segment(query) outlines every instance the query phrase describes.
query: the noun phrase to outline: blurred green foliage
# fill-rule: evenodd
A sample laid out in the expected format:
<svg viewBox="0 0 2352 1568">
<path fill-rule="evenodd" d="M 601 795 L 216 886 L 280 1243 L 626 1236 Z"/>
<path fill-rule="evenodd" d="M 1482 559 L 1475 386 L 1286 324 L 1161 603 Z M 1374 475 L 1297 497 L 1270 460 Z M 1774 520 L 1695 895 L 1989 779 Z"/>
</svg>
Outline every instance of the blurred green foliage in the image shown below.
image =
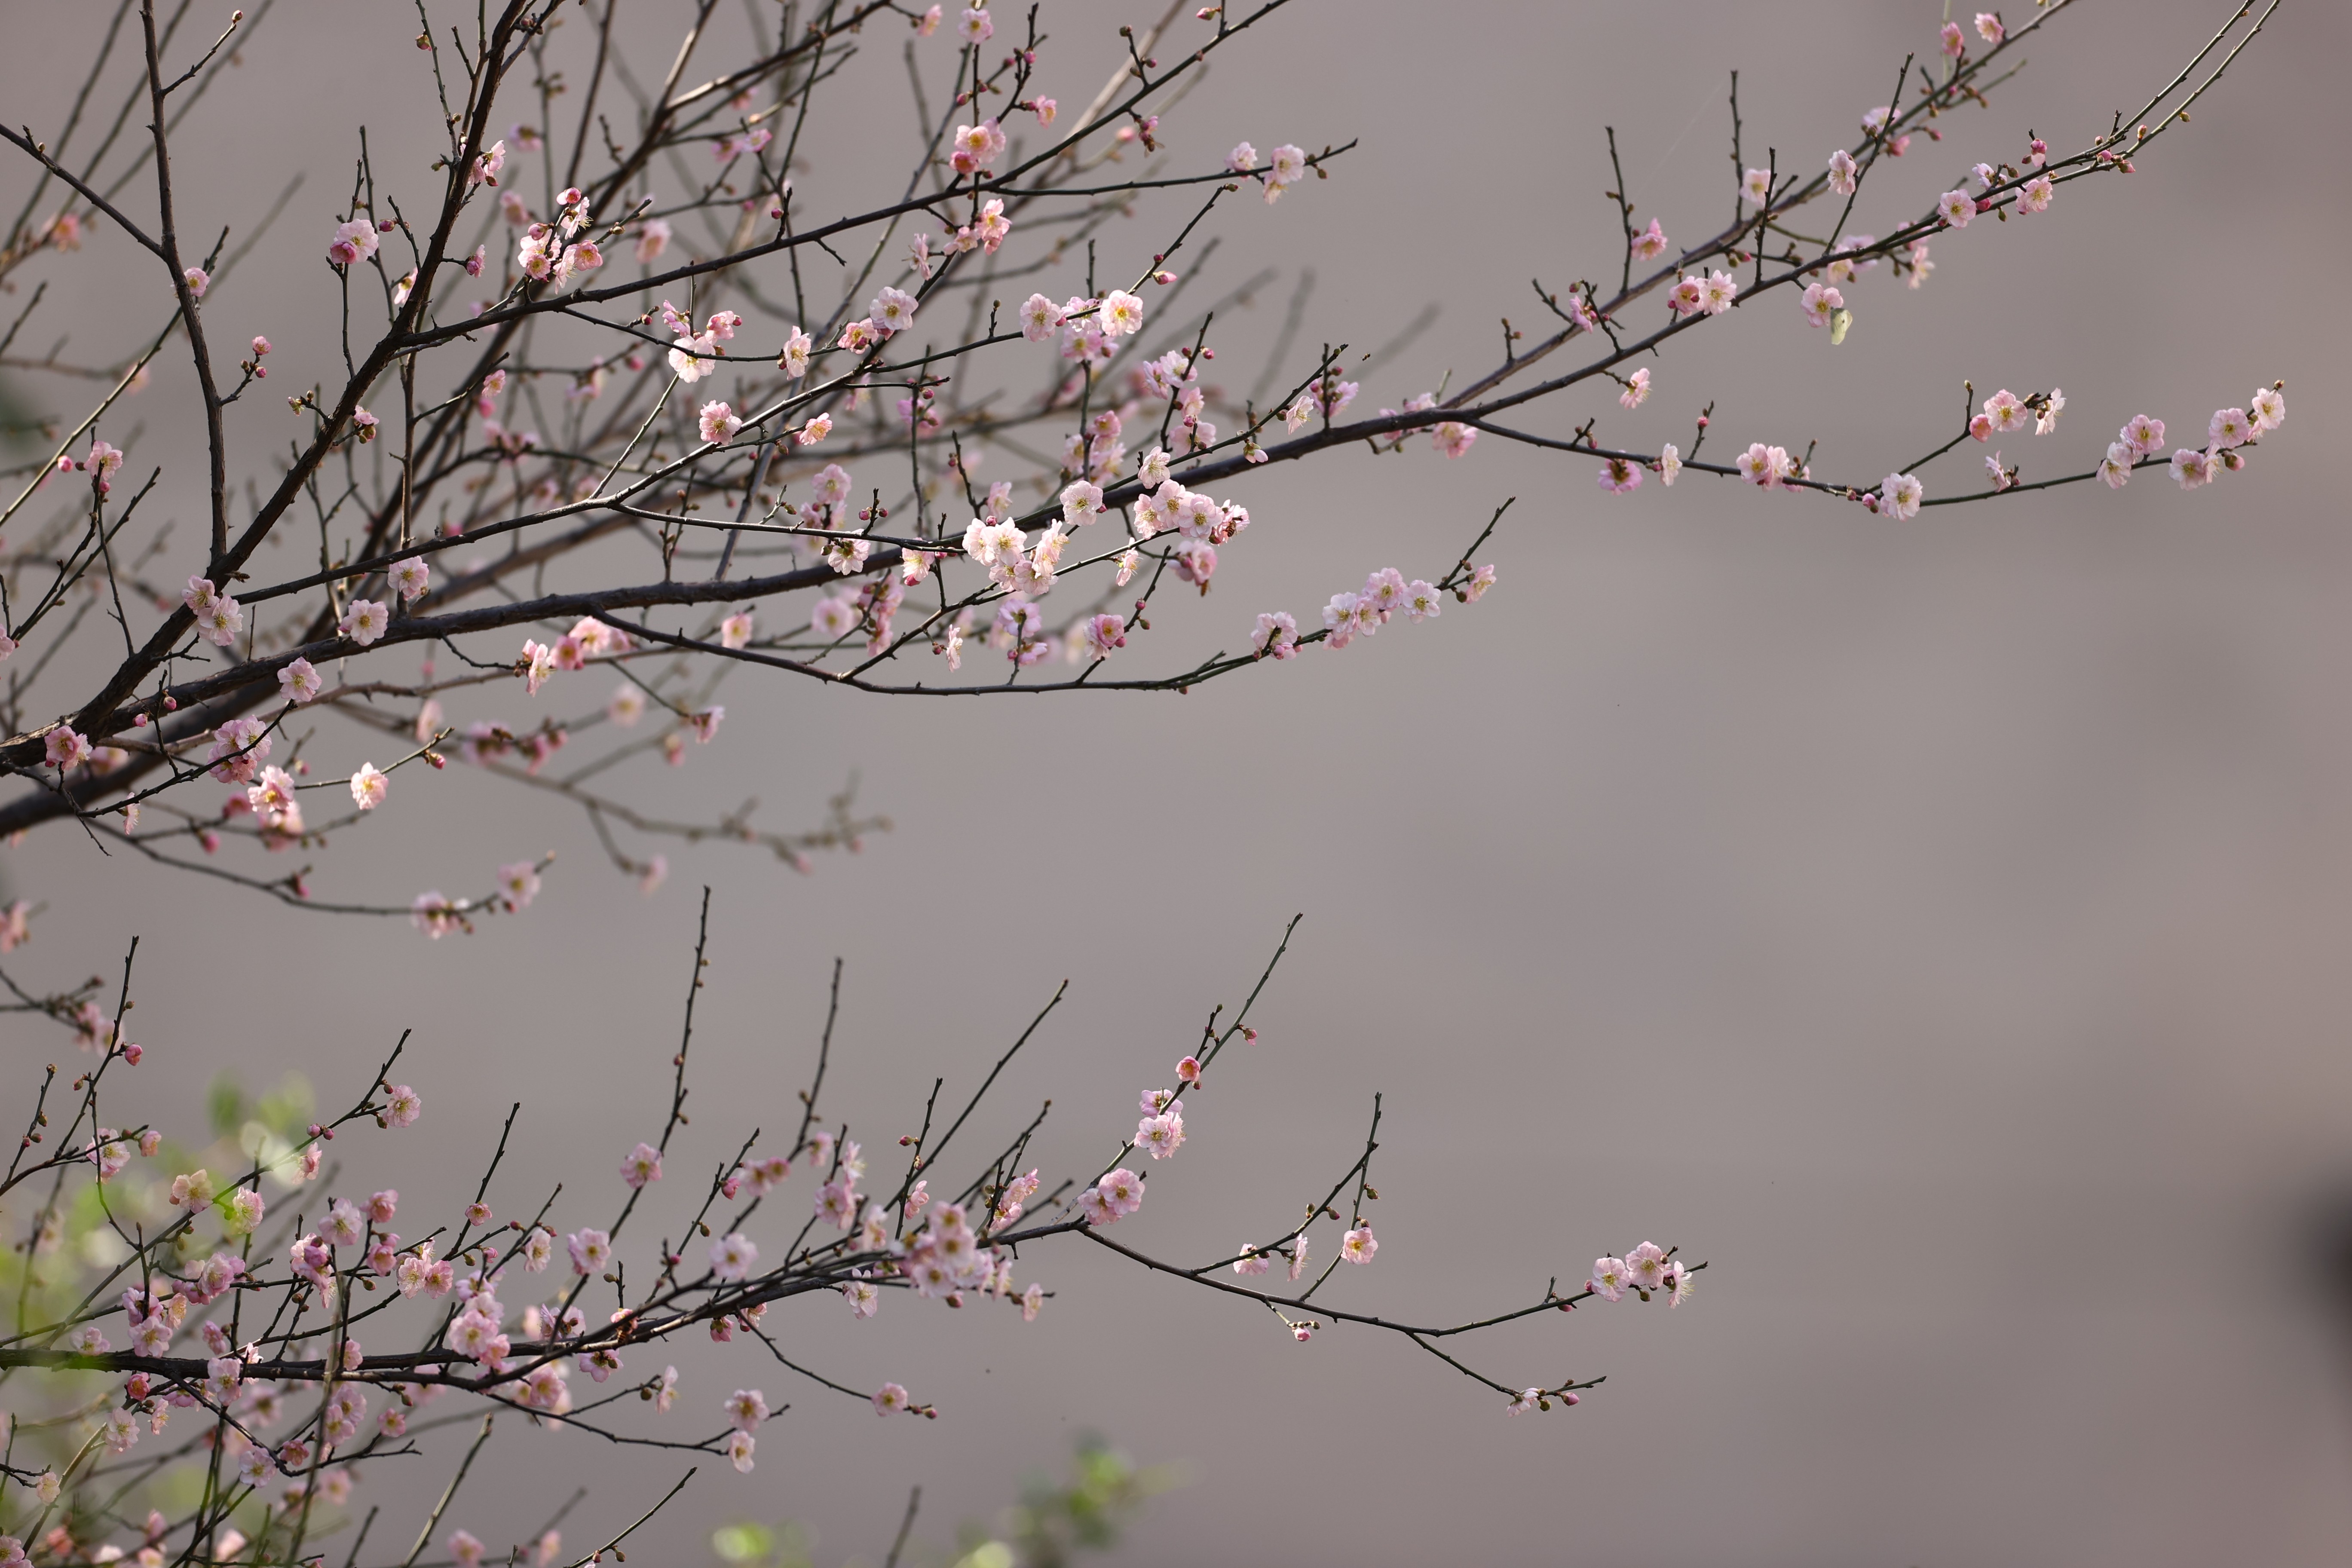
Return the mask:
<svg viewBox="0 0 2352 1568">
<path fill-rule="evenodd" d="M 1082 1552 L 1109 1551 L 1148 1499 L 1178 1484 L 1175 1467 L 1140 1467 L 1097 1436 L 1078 1437 L 1066 1483 L 1039 1477 L 1025 1486 L 1021 1502 L 1006 1510 L 994 1531 L 970 1525 L 961 1531 L 952 1568 L 1065 1568 Z M 796 1523 L 740 1522 L 721 1526 L 711 1536 L 712 1552 L 730 1568 L 812 1568 L 814 1535 Z M 911 1547 L 901 1563 L 920 1560 Z"/>
</svg>

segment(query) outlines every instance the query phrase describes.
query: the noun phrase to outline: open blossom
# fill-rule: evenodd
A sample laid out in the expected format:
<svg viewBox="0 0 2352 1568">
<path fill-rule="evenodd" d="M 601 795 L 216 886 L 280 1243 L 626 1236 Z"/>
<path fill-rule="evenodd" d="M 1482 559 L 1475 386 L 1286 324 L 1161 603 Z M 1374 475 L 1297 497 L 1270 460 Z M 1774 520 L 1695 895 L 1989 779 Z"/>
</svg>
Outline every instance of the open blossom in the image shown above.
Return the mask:
<svg viewBox="0 0 2352 1568">
<path fill-rule="evenodd" d="M 1264 1274 L 1271 1268 L 1272 1258 L 1244 1243 L 1233 1268 L 1236 1274 L 1245 1276 Z"/>
<path fill-rule="evenodd" d="M 351 776 L 350 788 L 353 800 L 360 810 L 371 811 L 383 803 L 388 790 L 387 776 L 371 763 L 365 763 Z"/>
<path fill-rule="evenodd" d="M 1936 205 L 1937 216 L 1952 227 L 1958 228 L 1967 226 L 1976 214 L 1976 200 L 1964 191 L 1955 190 L 1947 192 L 1937 199 Z"/>
<path fill-rule="evenodd" d="M 910 1406 L 909 1395 L 904 1387 L 895 1383 L 887 1383 L 871 1396 L 877 1414 L 886 1415 L 908 1410 Z"/>
<path fill-rule="evenodd" d="M 423 559 L 411 556 L 395 563 L 387 574 L 390 584 L 396 590 L 404 603 L 413 603 L 428 590 L 430 580 L 430 569 Z"/>
<path fill-rule="evenodd" d="M 1285 190 L 1302 177 L 1306 170 L 1306 156 L 1302 149 L 1291 144 L 1284 144 L 1276 147 L 1272 154 L 1265 176 L 1265 198 L 1269 204 L 1278 199 Z"/>
<path fill-rule="evenodd" d="M 2277 428 L 2284 423 L 2286 413 L 2283 391 L 2277 388 L 2261 388 L 2250 399 L 2249 411 L 2255 433 L 2265 434 Z"/>
<path fill-rule="evenodd" d="M 2118 439 L 2138 456 L 2151 456 L 2159 451 L 2164 444 L 2166 426 L 2164 421 L 2144 415 L 2137 415 L 2122 427 Z"/>
<path fill-rule="evenodd" d="M 1371 1262 L 1379 1246 L 1368 1223 L 1350 1229 L 1344 1234 L 1340 1252 L 1341 1260 L 1357 1265 L 1364 1265 Z"/>
<path fill-rule="evenodd" d="M 2062 390 L 2053 387 L 2043 402 L 2036 420 L 2034 434 L 2038 436 L 2051 434 L 2054 429 L 2057 419 L 2066 405 Z"/>
<path fill-rule="evenodd" d="M 1948 21 L 1942 25 L 1939 35 L 1939 46 L 1943 54 L 1950 58 L 1958 59 L 1963 56 L 1966 47 L 1964 33 L 1960 24 L 1957 22 Z"/>
<path fill-rule="evenodd" d="M 989 167 L 1005 150 L 1009 140 L 995 120 L 990 119 L 974 125 L 958 126 L 951 142 L 950 164 L 958 174 L 973 174 Z"/>
<path fill-rule="evenodd" d="M 699 411 L 699 431 L 704 443 L 717 444 L 728 441 L 741 428 L 743 421 L 733 414 L 729 404 L 721 400 L 704 404 Z"/>
<path fill-rule="evenodd" d="M 1719 316 L 1730 309 L 1738 295 L 1738 282 L 1727 272 L 1719 270 L 1710 273 L 1700 285 L 1700 306 L 1709 316 Z"/>
<path fill-rule="evenodd" d="M 918 304 L 913 297 L 897 289 L 885 287 L 869 305 L 869 316 L 877 329 L 887 335 L 909 328 L 914 323 Z"/>
<path fill-rule="evenodd" d="M 1741 193 L 1746 201 L 1754 205 L 1762 206 L 1769 200 L 1771 186 L 1771 175 L 1769 170 L 1751 168 L 1745 171 L 1741 182 Z"/>
<path fill-rule="evenodd" d="M 355 217 L 337 226 L 327 250 L 328 258 L 337 266 L 349 267 L 364 260 L 374 254 L 378 247 L 377 231 L 373 221 L 364 218 Z"/>
<path fill-rule="evenodd" d="M 1678 447 L 1673 443 L 1665 443 L 1661 446 L 1658 466 L 1662 483 L 1670 488 L 1675 482 L 1683 465 Z"/>
<path fill-rule="evenodd" d="M 1651 391 L 1652 374 L 1647 367 L 1636 369 L 1628 378 L 1619 398 L 1621 405 L 1629 410 L 1638 408 L 1647 398 Z"/>
<path fill-rule="evenodd" d="M 68 725 L 60 724 L 47 734 L 45 741 L 44 756 L 47 763 L 62 772 L 82 765 L 89 760 L 92 749 L 85 738 Z"/>
<path fill-rule="evenodd" d="M 2098 476 L 2103 483 L 2112 489 L 2122 489 L 2128 481 L 2135 459 L 2133 448 L 2124 441 L 2111 443 L 2098 468 Z"/>
<path fill-rule="evenodd" d="M 1664 254 L 1670 247 L 1670 242 L 1658 219 L 1654 218 L 1646 229 L 1635 235 L 1631 243 L 1632 254 L 1639 260 L 1652 260 Z"/>
<path fill-rule="evenodd" d="M 1802 309 L 1809 326 L 1819 327 L 1828 323 L 1832 312 L 1844 307 L 1841 290 L 1834 287 L 1814 282 L 1807 287 L 1802 297 Z"/>
<path fill-rule="evenodd" d="M 339 631 L 356 644 L 365 647 L 382 637 L 389 626 L 389 612 L 384 603 L 355 598 L 349 604 L 338 623 Z"/>
<path fill-rule="evenodd" d="M 2045 174 L 2027 182 L 2021 189 L 2017 204 L 2020 213 L 2041 213 L 2048 210 L 2054 194 L 2054 184 L 2051 176 Z"/>
<path fill-rule="evenodd" d="M 1638 488 L 1643 481 L 1643 469 L 1642 465 L 1628 458 L 1612 458 L 1605 461 L 1597 477 L 1601 487 L 1614 493 L 1627 493 Z"/>
<path fill-rule="evenodd" d="M 1664 1249 L 1645 1241 L 1626 1255 L 1624 1261 L 1626 1274 L 1633 1289 L 1644 1292 L 1659 1289 L 1662 1284 L 1667 1258 Z"/>
<path fill-rule="evenodd" d="M 1631 1281 L 1624 1260 L 1611 1256 L 1596 1259 L 1588 1289 L 1606 1300 L 1614 1301 L 1622 1299 Z"/>
<path fill-rule="evenodd" d="M 2246 410 L 2232 407 L 2216 411 L 2209 424 L 2209 440 L 2212 446 L 2221 448 L 2233 447 L 2243 444 L 2252 437 L 2252 432 Z"/>
<path fill-rule="evenodd" d="M 1991 430 L 1997 433 L 2011 433 L 2024 430 L 2031 413 L 2023 402 L 2007 389 L 2001 389 L 1985 401 L 1982 411 L 1990 421 Z"/>
<path fill-rule="evenodd" d="M 1974 18 L 1975 30 L 1988 45 L 1998 45 L 2002 42 L 2005 33 L 2004 26 L 1998 15 L 1989 12 L 1979 12 Z"/>
<path fill-rule="evenodd" d="M 1885 480 L 1880 493 L 1879 505 L 1882 513 L 1900 521 L 1907 521 L 1916 516 L 1924 500 L 1924 484 L 1913 475 L 1891 474 Z"/>
<path fill-rule="evenodd" d="M 620 1172 L 625 1184 L 634 1190 L 661 1178 L 661 1153 L 652 1146 L 641 1142 L 621 1161 Z"/>
<path fill-rule="evenodd" d="M 196 617 L 198 630 L 208 641 L 224 647 L 233 646 L 244 627 L 243 609 L 235 599 L 224 595 L 215 598 Z"/>
<path fill-rule="evenodd" d="M 749 1432 L 769 1418 L 770 1410 L 761 1391 L 738 1389 L 723 1402 L 723 1409 L 730 1426 L 739 1431 Z"/>
<path fill-rule="evenodd" d="M 717 370 L 716 358 L 719 352 L 714 333 L 707 331 L 699 334 L 678 335 L 667 358 L 673 371 L 681 382 L 690 384 Z"/>
<path fill-rule="evenodd" d="M 2217 454 L 2187 448 L 2176 450 L 2169 466 L 2172 475 L 2183 489 L 2192 489 L 2210 481 L 2219 470 L 2220 463 Z"/>
<path fill-rule="evenodd" d="M 1042 293 L 1033 293 L 1022 307 L 1019 313 L 1024 337 L 1033 342 L 1045 341 L 1063 324 L 1064 310 Z"/>
<path fill-rule="evenodd" d="M 1297 630 L 1295 618 L 1285 611 L 1259 614 L 1252 638 L 1254 649 L 1258 657 L 1270 656 L 1277 660 L 1288 659 L 1297 653 Z"/>
<path fill-rule="evenodd" d="M 601 1273 L 610 1266 L 613 1255 L 610 1239 L 606 1233 L 593 1228 L 584 1228 L 567 1237 L 566 1245 L 575 1273 L 585 1276 Z"/>
<path fill-rule="evenodd" d="M 709 1253 L 709 1264 L 714 1276 L 723 1280 L 740 1280 L 747 1277 L 757 1259 L 758 1249 L 752 1242 L 740 1233 L 730 1233 L 713 1241 Z"/>
<path fill-rule="evenodd" d="M 1831 155 L 1828 167 L 1829 183 L 1832 191 L 1841 195 L 1853 195 L 1857 188 L 1858 163 L 1844 149 L 1839 149 Z"/>
<path fill-rule="evenodd" d="M 1122 289 L 1114 289 L 1105 296 L 1095 319 L 1106 338 L 1119 338 L 1139 330 L 1143 321 L 1142 303 L 1138 297 Z"/>
<path fill-rule="evenodd" d="M 778 362 L 779 366 L 789 379 L 799 380 L 806 374 L 814 345 L 811 336 L 795 325 L 788 336 Z"/>
<path fill-rule="evenodd" d="M 959 16 L 955 30 L 959 38 L 967 45 L 976 45 L 986 42 L 993 35 L 992 22 L 986 9 L 975 6 L 963 10 Z"/>
<path fill-rule="evenodd" d="M 1155 1160 L 1171 1157 L 1184 1142 L 1184 1129 L 1181 1112 L 1181 1101 L 1171 1101 L 1168 1110 L 1139 1121 L 1135 1139 L 1136 1148 L 1146 1152 Z"/>
</svg>

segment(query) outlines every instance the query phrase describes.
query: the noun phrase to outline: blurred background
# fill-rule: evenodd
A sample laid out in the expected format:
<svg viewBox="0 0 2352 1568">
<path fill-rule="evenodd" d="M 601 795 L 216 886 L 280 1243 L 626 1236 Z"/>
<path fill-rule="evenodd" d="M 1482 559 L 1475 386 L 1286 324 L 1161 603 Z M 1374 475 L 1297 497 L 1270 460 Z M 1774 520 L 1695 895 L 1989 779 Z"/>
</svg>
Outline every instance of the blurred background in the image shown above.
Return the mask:
<svg viewBox="0 0 2352 1568">
<path fill-rule="evenodd" d="M 525 917 L 429 944 L 404 925 L 306 916 L 163 873 L 53 827 L 5 852 L 14 894 L 47 903 L 14 968 L 47 984 L 110 971 L 140 936 L 138 1088 L 158 1116 L 194 1119 L 224 1069 L 260 1091 L 298 1072 L 340 1104 L 414 1028 L 406 1068 L 427 1119 L 394 1147 L 362 1139 L 343 1155 L 419 1204 L 462 1201 L 518 1099 L 503 1208 L 526 1208 L 560 1173 L 603 1205 L 611 1164 L 653 1134 L 689 963 L 698 884 L 715 889 L 688 1158 L 717 1161 L 755 1124 L 790 1129 L 838 955 L 844 1005 L 826 1097 L 871 1143 L 913 1131 L 935 1072 L 965 1091 L 1065 976 L 1071 994 L 1007 1075 L 985 1137 L 1051 1098 L 1047 1174 L 1090 1172 L 1211 1007 L 1239 1002 L 1285 922 L 1306 913 L 1261 1006 L 1263 1037 L 1202 1096 L 1124 1237 L 1186 1259 L 1274 1232 L 1360 1149 L 1374 1090 L 1385 1095 L 1377 1265 L 1331 1287 L 1335 1305 L 1462 1319 L 1518 1303 L 1649 1237 L 1710 1262 L 1694 1300 L 1673 1311 L 1627 1301 L 1489 1335 L 1474 1360 L 1508 1383 L 1608 1374 L 1574 1412 L 1507 1422 L 1502 1400 L 1366 1330 L 1296 1343 L 1263 1313 L 1139 1276 L 1079 1246 L 1025 1263 L 1059 1294 L 1024 1330 L 1012 1313 L 834 1304 L 784 1316 L 797 1352 L 854 1387 L 902 1382 L 940 1421 L 879 1421 L 779 1370 L 749 1478 L 709 1467 L 653 1532 L 657 1555 L 707 1562 L 727 1521 L 793 1521 L 816 1559 L 879 1561 L 915 1481 L 935 1555 L 958 1521 L 985 1519 L 1073 1437 L 1109 1436 L 1187 1483 L 1144 1511 L 1117 1560 L 1402 1563 L 1467 1555 L 1496 1563 L 2337 1563 L 2352 1537 L 2352 663 L 2344 495 L 2347 327 L 2323 286 L 2346 237 L 2344 8 L 2295 0 L 2137 175 L 2063 187 L 2053 213 L 1935 244 L 1939 271 L 1910 293 L 1882 268 L 1835 351 L 1780 298 L 1685 341 L 1625 416 L 1598 393 L 1540 426 L 1601 413 L 1603 439 L 1687 443 L 1711 400 L 1717 444 L 1820 445 L 1816 471 L 1868 482 L 1948 435 L 1968 377 L 1979 396 L 2063 386 L 2057 434 L 2006 443 L 2027 479 L 2095 462 L 2128 416 L 2148 411 L 2195 438 L 2258 385 L 2284 377 L 2291 416 L 2246 470 L 2193 495 L 2151 474 L 1885 524 L 1854 509 L 1688 477 L 1621 499 L 1597 489 L 1589 462 L 1484 442 L 1256 475 L 1234 491 L 1257 521 L 1143 658 L 1239 644 L 1261 608 L 1301 618 L 1391 563 L 1435 577 L 1496 503 L 1500 586 L 1478 605 L 1182 696 L 896 704 L 740 676 L 719 741 L 677 773 L 646 767 L 636 797 L 812 820 L 853 772 L 862 806 L 891 816 L 858 854 L 810 875 L 720 847 L 674 855 L 651 898 L 604 862 L 583 821 L 454 767 L 321 861 L 320 891 L 397 901 L 550 848 L 549 890 Z M 1210 337 L 1237 392 L 1312 273 L 1294 359 L 1323 341 L 1370 350 L 1436 321 L 1361 379 L 1375 407 L 1484 370 L 1501 317 L 1531 327 L 1530 276 L 1614 278 L 1620 247 L 1602 127 L 1614 125 L 1633 199 L 1679 240 L 1730 214 L 1727 73 L 1738 71 L 1750 162 L 1801 170 L 1855 140 L 1905 54 L 1933 47 L 1935 4 L 1309 0 L 1265 23 L 1162 123 L 1175 156 L 1360 140 L 1328 179 L 1225 214 L 1207 284 L 1276 274 Z M 396 6 L 283 5 L 195 116 L 178 161 L 185 227 L 249 226 L 309 171 L 273 238 L 206 302 L 230 341 L 266 331 L 289 386 L 326 374 L 336 293 L 317 259 L 367 125 L 380 174 L 422 201 L 434 127 L 413 20 Z M 2188 0 L 2087 8 L 2060 19 L 1994 100 L 1866 185 L 1856 226 L 1881 232 L 2029 129 L 2065 150 L 2136 108 L 2220 26 L 2227 7 Z M 567 1534 L 631 1517 L 677 1470 L 589 1439 L 515 1433 L 495 1494 L 461 1499 L 448 1519 L 487 1537 L 594 1486 Z M 119 353 L 151 313 L 154 284 L 121 237 L 100 231 L 44 313 L 92 357 Z M 101 7 L 7 0 L 11 121 L 61 120 Z M 801 190 L 814 207 L 905 166 L 914 135 L 887 26 L 875 106 L 814 148 Z M 1083 103 L 1140 4 L 1052 5 L 1044 90 Z M 202 507 L 184 370 L 168 353 L 132 466 L 163 462 L 192 521 Z M 657 75 L 680 4 L 624 5 Z M 682 1357 L 690 1401 L 716 1401 L 746 1360 Z M 1931 494 L 1978 488 L 1974 447 L 1924 471 Z M 265 399 L 235 432 L 249 468 L 281 437 Z M 436 1489 L 441 1469 L 369 1476 L 383 1500 Z M 56 1058 L 54 1030 L 5 1026 L 22 1066 Z"/>
</svg>

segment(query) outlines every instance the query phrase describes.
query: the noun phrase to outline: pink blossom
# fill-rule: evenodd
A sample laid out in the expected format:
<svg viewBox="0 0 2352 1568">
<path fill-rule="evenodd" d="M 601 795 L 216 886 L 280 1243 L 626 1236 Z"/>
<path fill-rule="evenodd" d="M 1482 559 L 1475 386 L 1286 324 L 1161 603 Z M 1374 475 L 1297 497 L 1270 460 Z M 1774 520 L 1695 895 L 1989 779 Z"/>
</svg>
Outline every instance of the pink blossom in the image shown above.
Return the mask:
<svg viewBox="0 0 2352 1568">
<path fill-rule="evenodd" d="M 1356 1265 L 1365 1265 L 1371 1262 L 1379 1246 L 1370 1226 L 1367 1223 L 1349 1229 L 1343 1237 L 1340 1252 L 1341 1260 Z"/>
<path fill-rule="evenodd" d="M 641 1142 L 621 1162 L 620 1172 L 625 1184 L 632 1189 L 637 1189 L 660 1179 L 662 1174 L 660 1152 L 649 1144 Z"/>
<path fill-rule="evenodd" d="M 704 404 L 699 412 L 699 429 L 702 440 L 709 444 L 721 444 L 730 439 L 741 428 L 743 421 L 733 414 L 729 405 L 722 400 Z"/>
<path fill-rule="evenodd" d="M 877 1415 L 886 1415 L 905 1411 L 910 1407 L 908 1391 L 897 1383 L 887 1383 L 870 1397 Z"/>
<path fill-rule="evenodd" d="M 372 220 L 355 217 L 337 226 L 327 250 L 328 260 L 339 267 L 351 267 L 375 254 L 378 244 L 376 227 Z"/>
<path fill-rule="evenodd" d="M 87 763 L 91 755 L 90 743 L 68 725 L 61 724 L 48 732 L 45 742 L 44 755 L 47 763 L 62 772 L 79 766 Z"/>
<path fill-rule="evenodd" d="M 721 1279 L 743 1279 L 760 1259 L 760 1250 L 743 1232 L 727 1232 L 710 1246 L 710 1271 Z"/>
<path fill-rule="evenodd" d="M 567 1237 L 566 1245 L 575 1273 L 584 1276 L 599 1274 L 609 1267 L 613 1257 L 610 1238 L 606 1233 L 593 1228 L 584 1228 Z"/>
</svg>

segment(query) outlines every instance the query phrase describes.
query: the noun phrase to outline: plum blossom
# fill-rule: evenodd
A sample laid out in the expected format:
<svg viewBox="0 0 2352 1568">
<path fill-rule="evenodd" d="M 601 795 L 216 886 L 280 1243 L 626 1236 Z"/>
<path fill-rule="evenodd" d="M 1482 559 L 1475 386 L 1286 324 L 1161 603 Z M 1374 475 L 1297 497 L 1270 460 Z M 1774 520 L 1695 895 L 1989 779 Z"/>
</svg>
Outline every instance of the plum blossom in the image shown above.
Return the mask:
<svg viewBox="0 0 2352 1568">
<path fill-rule="evenodd" d="M 722 444 L 730 439 L 742 426 L 743 421 L 733 414 L 729 404 L 723 401 L 715 401 L 703 405 L 699 411 L 698 424 L 701 439 L 707 444 Z"/>
<path fill-rule="evenodd" d="M 912 296 L 894 288 L 885 287 L 869 305 L 869 317 L 885 337 L 912 326 L 919 304 Z"/>
<path fill-rule="evenodd" d="M 2136 456 L 2131 447 L 2120 440 L 2109 446 L 2097 471 L 2101 481 L 2112 489 L 2119 489 L 2128 482 Z"/>
<path fill-rule="evenodd" d="M 567 1237 L 566 1245 L 575 1273 L 584 1276 L 600 1274 L 610 1266 L 614 1255 L 607 1233 L 593 1228 L 584 1228 Z"/>
<path fill-rule="evenodd" d="M 1142 303 L 1139 298 L 1126 290 L 1114 289 L 1105 296 L 1095 318 L 1106 338 L 1120 338 L 1139 330 L 1143 322 Z"/>
<path fill-rule="evenodd" d="M 1303 177 L 1306 171 L 1306 156 L 1302 149 L 1291 144 L 1284 144 L 1276 147 L 1272 153 L 1265 178 L 1265 200 L 1270 204 L 1277 200 L 1286 188 Z"/>
<path fill-rule="evenodd" d="M 1828 177 L 1831 189 L 1838 195 L 1851 196 L 1856 192 L 1858 178 L 1858 164 L 1847 151 L 1840 148 L 1831 155 L 1828 166 Z"/>
<path fill-rule="evenodd" d="M 1936 209 L 1937 216 L 1952 228 L 1964 228 L 1971 221 L 1977 211 L 1977 200 L 1959 189 L 1945 193 L 1937 199 Z"/>
<path fill-rule="evenodd" d="M 2043 401 L 2037 416 L 2034 432 L 2036 436 L 2047 435 L 2054 430 L 2057 419 L 2066 405 L 2062 390 L 2054 387 Z"/>
<path fill-rule="evenodd" d="M 378 246 L 376 225 L 372 220 L 355 217 L 337 226 L 327 250 L 328 260 L 340 267 L 351 267 L 374 255 Z"/>
<path fill-rule="evenodd" d="M 82 765 L 89 760 L 92 751 L 89 742 L 68 725 L 61 723 L 45 737 L 44 758 L 47 764 L 63 772 Z"/>
<path fill-rule="evenodd" d="M 638 1189 L 661 1178 L 661 1153 L 651 1145 L 641 1142 L 621 1161 L 620 1173 L 625 1184 L 633 1189 Z"/>
<path fill-rule="evenodd" d="M 1913 475 L 1889 474 L 1884 482 L 1878 501 L 1881 513 L 1899 521 L 1907 521 L 1917 516 L 1924 500 L 1924 484 Z"/>
<path fill-rule="evenodd" d="M 1063 324 L 1064 310 L 1042 293 L 1033 293 L 1021 308 L 1019 314 L 1024 338 L 1032 342 L 1046 341 Z"/>
<path fill-rule="evenodd" d="M 388 790 L 387 775 L 370 763 L 364 763 L 350 778 L 350 790 L 355 805 L 361 811 L 372 811 L 383 803 Z"/>
<path fill-rule="evenodd" d="M 365 647 L 382 637 L 389 627 L 389 610 L 384 603 L 354 598 L 347 606 L 338 623 L 338 629 L 354 643 Z"/>
<path fill-rule="evenodd" d="M 740 1233 L 730 1233 L 714 1241 L 709 1250 L 709 1262 L 712 1272 L 719 1279 L 731 1281 L 740 1280 L 747 1277 L 757 1259 L 758 1249 L 752 1242 Z"/>
<path fill-rule="evenodd" d="M 1365 1265 L 1371 1262 L 1379 1246 L 1370 1226 L 1367 1224 L 1359 1226 L 1347 1231 L 1343 1237 L 1340 1252 L 1341 1260 L 1356 1265 Z"/>
</svg>

